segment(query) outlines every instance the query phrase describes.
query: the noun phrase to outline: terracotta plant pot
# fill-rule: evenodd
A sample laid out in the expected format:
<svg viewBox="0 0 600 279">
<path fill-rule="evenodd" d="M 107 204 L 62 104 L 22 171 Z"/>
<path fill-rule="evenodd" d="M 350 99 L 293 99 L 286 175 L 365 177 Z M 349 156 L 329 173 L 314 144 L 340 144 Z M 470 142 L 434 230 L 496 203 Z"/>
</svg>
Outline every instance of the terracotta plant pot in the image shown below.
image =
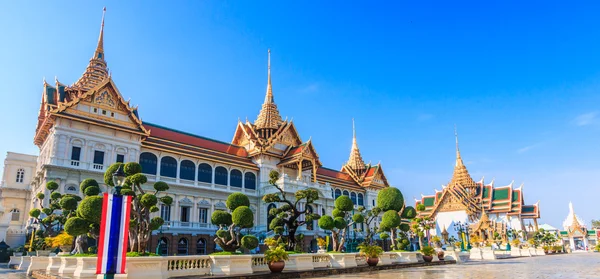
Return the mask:
<svg viewBox="0 0 600 279">
<path fill-rule="evenodd" d="M 268 263 L 268 266 L 271 272 L 274 273 L 281 273 L 285 266 L 285 262 L 283 261 L 275 261 L 277 262 L 272 262 Z"/>
<path fill-rule="evenodd" d="M 433 258 L 433 256 L 428 256 L 424 255 L 422 256 L 425 262 L 432 262 Z"/>
<path fill-rule="evenodd" d="M 379 258 L 377 257 L 373 258 L 367 258 L 367 264 L 370 266 L 376 266 L 378 264 L 379 260 Z"/>
<path fill-rule="evenodd" d="M 441 261 L 445 260 L 444 259 L 444 252 L 439 252 L 437 255 L 438 259 Z"/>
</svg>

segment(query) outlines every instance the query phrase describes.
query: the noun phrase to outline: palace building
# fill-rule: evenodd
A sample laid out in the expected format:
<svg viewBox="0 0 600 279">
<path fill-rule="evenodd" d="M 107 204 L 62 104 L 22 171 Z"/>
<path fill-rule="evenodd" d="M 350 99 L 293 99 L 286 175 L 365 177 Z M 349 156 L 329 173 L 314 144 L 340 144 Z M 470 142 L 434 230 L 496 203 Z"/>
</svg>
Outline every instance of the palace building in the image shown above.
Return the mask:
<svg viewBox="0 0 600 279">
<path fill-rule="evenodd" d="M 600 237 L 600 231 L 593 229 L 587 230 L 585 223 L 574 211 L 573 205 L 570 201 L 569 206 L 569 213 L 563 223 L 563 230 L 559 232 L 559 239 L 565 249 L 572 251 L 570 252 L 586 251 L 589 249 L 594 249 Z"/>
<path fill-rule="evenodd" d="M 363 160 L 354 133 L 349 158 L 338 170 L 323 167 L 312 140 L 303 140 L 292 121 L 281 117 L 275 99 L 271 81 L 270 52 L 268 66 L 266 94 L 256 120 L 236 123 L 233 138 L 229 143 L 142 121 L 140 117 L 141 111 L 125 100 L 109 72 L 104 49 L 104 14 L 98 42 L 93 55 L 81 77 L 70 86 L 56 80 L 53 85 L 44 81 L 34 142 L 40 149 L 31 184 L 30 207 L 36 207 L 49 201 L 34 199 L 37 192 L 43 192 L 48 181 L 59 182 L 61 193 L 80 193 L 79 184 L 84 178 L 93 178 L 102 183 L 104 171 L 115 162 L 139 162 L 148 178 L 147 188 L 160 179 L 171 186 L 167 194 L 175 199 L 171 206 L 160 204 L 160 211 L 154 214 L 163 218 L 167 223 L 153 234 L 149 248 L 153 252 L 160 240 L 162 254 L 206 254 L 216 249 L 213 239 L 216 229 L 209 221 L 214 210 L 225 209 L 225 200 L 230 193 L 241 192 L 249 196 L 254 214 L 255 234 L 268 231 L 268 209 L 278 205 L 262 203 L 261 196 L 277 191 L 267 183 L 270 170 L 277 170 L 282 174 L 277 184 L 293 196 L 293 192 L 310 187 L 318 189 L 320 196 L 314 207 L 307 208 L 310 213 L 331 214 L 334 199 L 341 195 L 349 196 L 356 206 L 363 205 L 369 208 L 373 206 L 379 190 L 390 186 L 381 165 L 366 164 Z M 305 251 L 315 235 L 324 235 L 315 222 L 299 230 L 305 235 Z M 104 192 L 109 190 L 102 184 Z"/>
<path fill-rule="evenodd" d="M 435 220 L 436 226 L 431 233 L 438 236 L 442 232 L 457 235 L 454 226 L 459 222 L 463 224 L 470 224 L 470 231 L 485 240 L 492 236 L 494 231 L 505 232 L 509 229 L 526 230 L 525 220 L 533 220 L 537 231 L 537 221 L 540 217 L 539 202 L 533 205 L 526 205 L 524 201 L 523 185 L 517 188 L 513 188 L 513 183 L 506 186 L 496 187 L 493 181 L 486 185 L 483 178 L 477 182 L 473 180 L 463 162 L 458 145 L 458 136 L 456 136 L 456 160 L 453 174 L 450 181 L 447 185 L 442 185 L 442 190 L 436 190 L 434 195 L 424 196 L 419 200 L 415 201 L 416 205 L 423 204 L 426 209 L 418 214 L 422 216 L 429 216 Z"/>
</svg>

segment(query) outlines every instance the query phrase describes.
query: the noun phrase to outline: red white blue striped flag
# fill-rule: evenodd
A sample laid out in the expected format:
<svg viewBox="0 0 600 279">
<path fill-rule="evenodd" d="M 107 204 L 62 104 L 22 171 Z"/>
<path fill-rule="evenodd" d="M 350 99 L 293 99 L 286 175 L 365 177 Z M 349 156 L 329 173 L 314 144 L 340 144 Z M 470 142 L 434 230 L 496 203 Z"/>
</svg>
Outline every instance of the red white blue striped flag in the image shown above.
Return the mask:
<svg viewBox="0 0 600 279">
<path fill-rule="evenodd" d="M 121 274 L 125 273 L 126 261 L 126 253 L 128 245 L 128 235 L 130 216 L 131 200 L 131 196 L 116 195 L 104 193 L 98 247 L 97 269 L 96 274 Z"/>
</svg>

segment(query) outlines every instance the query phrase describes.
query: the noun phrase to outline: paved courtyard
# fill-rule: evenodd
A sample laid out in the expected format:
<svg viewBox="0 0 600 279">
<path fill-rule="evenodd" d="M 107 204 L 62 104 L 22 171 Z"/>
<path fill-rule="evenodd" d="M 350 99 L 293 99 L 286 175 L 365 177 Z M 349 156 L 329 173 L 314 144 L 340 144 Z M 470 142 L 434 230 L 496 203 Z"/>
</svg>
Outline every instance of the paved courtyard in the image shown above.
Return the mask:
<svg viewBox="0 0 600 279">
<path fill-rule="evenodd" d="M 600 253 L 579 253 L 575 254 L 556 255 L 540 257 L 507 259 L 490 262 L 471 262 L 462 264 L 395 270 L 390 270 L 375 272 L 351 274 L 338 275 L 320 278 L 353 279 L 357 279 L 361 278 L 370 279 L 424 279 L 437 278 L 452 279 L 456 278 L 465 279 L 471 278 L 482 279 L 510 278 L 513 279 L 563 278 L 567 279 L 592 278 L 600 278 Z"/>
</svg>

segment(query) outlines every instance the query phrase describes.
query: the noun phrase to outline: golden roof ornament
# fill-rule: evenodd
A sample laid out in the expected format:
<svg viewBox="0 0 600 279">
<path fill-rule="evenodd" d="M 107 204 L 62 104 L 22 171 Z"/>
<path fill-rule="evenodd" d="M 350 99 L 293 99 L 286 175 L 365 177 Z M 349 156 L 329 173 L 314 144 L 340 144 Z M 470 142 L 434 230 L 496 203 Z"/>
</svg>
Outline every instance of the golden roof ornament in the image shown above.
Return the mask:
<svg viewBox="0 0 600 279">
<path fill-rule="evenodd" d="M 255 123 L 256 128 L 261 129 L 278 129 L 279 125 L 283 122 L 276 105 L 274 101 L 274 97 L 272 91 L 271 77 L 270 64 L 270 50 L 268 50 L 268 81 L 265 99 L 261 109 Z"/>
<path fill-rule="evenodd" d="M 454 170 L 453 175 L 449 184 L 449 186 L 459 185 L 464 188 L 470 191 L 473 196 L 477 187 L 476 183 L 469 174 L 467 169 L 462 160 L 459 148 L 457 131 L 455 126 L 456 150 L 456 161 Z"/>
<path fill-rule="evenodd" d="M 106 9 L 104 6 L 100 32 L 96 49 L 95 49 L 93 57 L 91 58 L 86 70 L 83 74 L 72 86 L 72 87 L 86 91 L 90 90 L 99 84 L 105 79 L 109 77 L 109 73 L 105 59 L 104 55 L 103 42 L 104 21 Z"/>
<path fill-rule="evenodd" d="M 352 119 L 353 129 L 353 141 L 350 154 L 349 160 L 348 160 L 347 164 L 351 169 L 360 174 L 366 169 L 366 167 L 359 150 L 357 143 L 356 137 L 356 133 L 354 119 Z"/>
</svg>

